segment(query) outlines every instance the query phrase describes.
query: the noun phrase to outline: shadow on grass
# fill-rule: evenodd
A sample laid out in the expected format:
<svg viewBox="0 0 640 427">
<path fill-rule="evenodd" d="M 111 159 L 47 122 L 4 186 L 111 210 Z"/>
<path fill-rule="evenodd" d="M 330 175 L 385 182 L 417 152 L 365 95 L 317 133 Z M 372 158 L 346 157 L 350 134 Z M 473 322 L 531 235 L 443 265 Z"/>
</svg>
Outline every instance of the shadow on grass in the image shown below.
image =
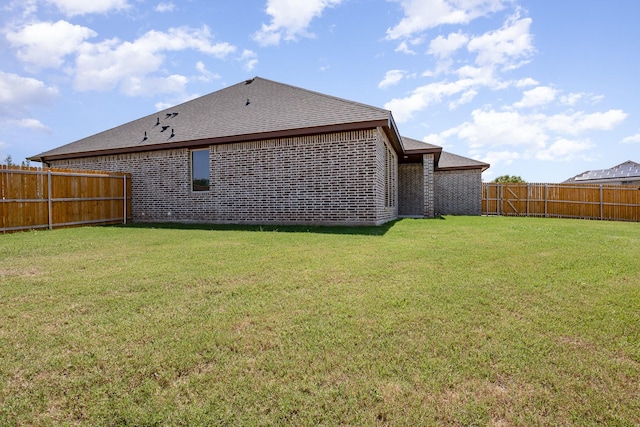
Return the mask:
<svg viewBox="0 0 640 427">
<path fill-rule="evenodd" d="M 231 231 L 272 232 L 297 233 L 335 234 L 342 235 L 355 235 L 384 236 L 399 220 L 394 220 L 379 226 L 316 226 L 294 225 L 261 225 L 227 224 L 193 223 L 167 222 L 165 223 L 139 222 L 126 224 L 105 225 L 105 227 L 132 228 L 157 229 L 192 230 Z"/>
</svg>

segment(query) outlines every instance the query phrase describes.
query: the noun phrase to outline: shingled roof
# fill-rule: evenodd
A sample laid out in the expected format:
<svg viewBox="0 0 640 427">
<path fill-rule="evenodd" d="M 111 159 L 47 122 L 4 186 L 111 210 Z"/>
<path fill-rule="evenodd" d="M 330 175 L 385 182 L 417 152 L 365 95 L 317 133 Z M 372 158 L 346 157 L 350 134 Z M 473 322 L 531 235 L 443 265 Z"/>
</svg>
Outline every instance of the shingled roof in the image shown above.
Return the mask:
<svg viewBox="0 0 640 427">
<path fill-rule="evenodd" d="M 382 126 L 398 153 L 403 152 L 402 143 L 390 111 L 358 103 L 257 77 L 251 79 L 176 106 L 34 156 L 28 159 L 36 161 L 77 158 L 99 155 L 146 151 L 173 148 L 198 146 L 278 137 L 297 136 L 329 132 L 364 129 Z"/>
<path fill-rule="evenodd" d="M 487 163 L 479 161 L 469 158 L 444 151 L 443 151 L 441 155 L 437 166 L 437 170 L 449 170 L 472 169 L 481 169 L 483 172 L 491 166 Z"/>
<path fill-rule="evenodd" d="M 450 170 L 473 169 L 481 169 L 483 172 L 491 166 L 489 164 L 465 157 L 444 151 L 442 147 L 432 144 L 406 137 L 402 137 L 403 146 L 405 150 L 404 161 L 422 161 L 422 154 L 433 153 L 435 158 L 435 166 L 436 170 Z"/>
</svg>

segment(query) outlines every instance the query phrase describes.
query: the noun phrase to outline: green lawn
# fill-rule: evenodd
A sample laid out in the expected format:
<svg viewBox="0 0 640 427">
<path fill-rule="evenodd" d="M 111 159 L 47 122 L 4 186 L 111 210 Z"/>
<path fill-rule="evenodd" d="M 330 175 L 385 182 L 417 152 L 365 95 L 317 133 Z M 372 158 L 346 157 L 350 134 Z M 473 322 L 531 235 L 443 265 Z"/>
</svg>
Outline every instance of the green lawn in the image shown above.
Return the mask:
<svg viewBox="0 0 640 427">
<path fill-rule="evenodd" d="M 520 218 L 449 217 L 435 220 L 404 220 L 378 228 L 211 227 L 142 226 L 81 228 L 0 235 L 0 425 L 401 425 L 640 425 L 640 223 Z"/>
</svg>

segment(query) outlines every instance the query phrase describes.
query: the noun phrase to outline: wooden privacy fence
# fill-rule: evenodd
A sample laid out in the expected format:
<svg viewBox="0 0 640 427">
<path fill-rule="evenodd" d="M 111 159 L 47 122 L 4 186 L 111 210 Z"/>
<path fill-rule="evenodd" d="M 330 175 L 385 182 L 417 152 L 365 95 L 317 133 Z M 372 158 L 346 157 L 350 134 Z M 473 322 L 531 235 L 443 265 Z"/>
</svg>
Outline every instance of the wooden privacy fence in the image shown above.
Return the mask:
<svg viewBox="0 0 640 427">
<path fill-rule="evenodd" d="M 89 224 L 126 223 L 131 214 L 131 185 L 130 174 L 92 171 L 77 171 L 62 169 L 51 169 L 25 168 L 0 165 L 0 233 L 31 229 L 63 227 Z"/>
<path fill-rule="evenodd" d="M 640 188 L 636 186 L 629 186 L 598 184 L 512 184 L 482 183 L 482 211 L 484 215 L 529 216 L 573 218 L 628 221 L 640 221 Z"/>
</svg>

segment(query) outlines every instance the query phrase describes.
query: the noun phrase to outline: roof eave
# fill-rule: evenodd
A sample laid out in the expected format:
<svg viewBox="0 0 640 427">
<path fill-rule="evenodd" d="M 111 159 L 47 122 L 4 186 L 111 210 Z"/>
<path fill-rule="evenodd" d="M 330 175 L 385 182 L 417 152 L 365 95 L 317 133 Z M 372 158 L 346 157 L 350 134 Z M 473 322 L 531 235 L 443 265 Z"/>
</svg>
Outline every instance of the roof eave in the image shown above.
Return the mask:
<svg viewBox="0 0 640 427">
<path fill-rule="evenodd" d="M 230 143 L 235 143 L 277 138 L 296 137 L 327 133 L 361 130 L 383 127 L 386 132 L 390 121 L 381 119 L 376 120 L 311 127 L 249 134 L 181 141 L 169 143 L 150 144 L 138 146 L 132 146 L 119 148 L 47 155 L 43 153 L 27 158 L 27 160 L 46 163 L 57 160 L 64 160 L 109 155 L 124 154 L 180 148 L 189 148 Z M 400 149 L 399 140 L 395 141 Z"/>
<path fill-rule="evenodd" d="M 408 163 L 422 162 L 422 158 L 423 154 L 434 154 L 434 164 L 437 165 L 440 159 L 442 151 L 442 147 L 435 147 L 433 148 L 417 149 L 409 150 L 405 150 L 404 153 L 402 163 Z"/>
<path fill-rule="evenodd" d="M 482 173 L 483 172 L 490 168 L 490 164 L 481 164 L 477 165 L 456 166 L 448 167 L 436 167 L 435 170 L 438 171 L 448 171 L 469 170 L 475 170 L 480 169 Z"/>
<path fill-rule="evenodd" d="M 396 124 L 390 111 L 386 125 L 382 127 L 395 150 L 398 155 L 402 155 L 405 151 L 402 142 L 402 138 L 399 132 Z"/>
</svg>

